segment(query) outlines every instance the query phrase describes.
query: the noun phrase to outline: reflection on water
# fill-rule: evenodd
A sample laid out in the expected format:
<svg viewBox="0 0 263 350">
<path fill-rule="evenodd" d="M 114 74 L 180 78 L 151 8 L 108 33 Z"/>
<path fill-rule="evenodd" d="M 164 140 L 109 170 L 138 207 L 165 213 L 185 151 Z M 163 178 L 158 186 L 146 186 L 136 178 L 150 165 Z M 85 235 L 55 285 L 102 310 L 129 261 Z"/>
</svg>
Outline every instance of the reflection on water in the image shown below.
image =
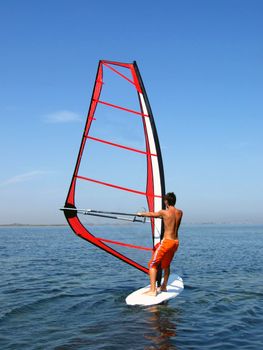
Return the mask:
<svg viewBox="0 0 263 350">
<path fill-rule="evenodd" d="M 147 308 L 148 316 L 148 325 L 152 331 L 144 334 L 145 339 L 152 341 L 152 345 L 143 347 L 146 350 L 154 350 L 152 349 L 161 350 L 175 350 L 178 348 L 173 344 L 176 336 L 176 324 L 174 321 L 177 317 L 176 318 L 177 310 L 169 308 L 167 304 L 159 306 L 154 306 Z"/>
</svg>

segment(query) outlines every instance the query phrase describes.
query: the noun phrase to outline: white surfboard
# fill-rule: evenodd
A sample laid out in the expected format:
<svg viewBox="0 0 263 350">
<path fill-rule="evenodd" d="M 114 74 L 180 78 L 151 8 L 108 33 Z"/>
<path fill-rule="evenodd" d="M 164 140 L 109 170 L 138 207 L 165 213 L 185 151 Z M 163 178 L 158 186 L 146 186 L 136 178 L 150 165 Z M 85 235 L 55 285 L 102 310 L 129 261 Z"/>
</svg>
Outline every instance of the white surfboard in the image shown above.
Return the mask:
<svg viewBox="0 0 263 350">
<path fill-rule="evenodd" d="M 174 298 L 180 294 L 183 291 L 184 287 L 183 281 L 181 277 L 176 274 L 174 274 L 169 277 L 169 280 L 173 282 L 168 284 L 167 288 L 167 292 L 160 292 L 155 296 L 148 296 L 144 294 L 144 293 L 148 291 L 150 287 L 150 285 L 147 286 L 143 288 L 139 289 L 128 295 L 126 299 L 126 303 L 129 305 L 140 305 L 145 306 L 156 305 L 168 300 Z"/>
</svg>

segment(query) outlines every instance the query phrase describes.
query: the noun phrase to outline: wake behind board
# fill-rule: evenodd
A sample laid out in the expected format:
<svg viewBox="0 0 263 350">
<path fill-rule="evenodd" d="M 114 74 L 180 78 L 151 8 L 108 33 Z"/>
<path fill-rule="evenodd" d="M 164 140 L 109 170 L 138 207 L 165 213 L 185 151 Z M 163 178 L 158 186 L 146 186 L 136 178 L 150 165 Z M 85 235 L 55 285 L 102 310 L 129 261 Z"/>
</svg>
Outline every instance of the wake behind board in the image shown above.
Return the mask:
<svg viewBox="0 0 263 350">
<path fill-rule="evenodd" d="M 148 296 L 144 294 L 144 293 L 148 291 L 150 287 L 150 285 L 135 291 L 127 296 L 126 300 L 126 304 L 131 305 L 140 305 L 145 306 L 156 305 L 169 300 L 170 299 L 174 298 L 180 294 L 183 291 L 184 287 L 183 281 L 181 277 L 176 274 L 172 274 L 169 279 L 172 281 L 167 287 L 167 292 L 161 292 L 156 295 L 158 296 Z"/>
</svg>

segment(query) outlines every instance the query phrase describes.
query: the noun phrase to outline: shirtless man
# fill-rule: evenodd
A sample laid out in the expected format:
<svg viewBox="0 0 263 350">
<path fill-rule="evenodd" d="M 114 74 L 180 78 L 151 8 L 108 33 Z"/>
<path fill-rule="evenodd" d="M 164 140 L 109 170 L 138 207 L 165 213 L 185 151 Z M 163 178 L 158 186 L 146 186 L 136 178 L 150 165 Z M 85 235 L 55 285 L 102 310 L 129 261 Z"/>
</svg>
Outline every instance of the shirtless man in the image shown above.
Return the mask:
<svg viewBox="0 0 263 350">
<path fill-rule="evenodd" d="M 150 289 L 144 294 L 151 296 L 156 296 L 157 294 L 156 282 L 157 276 L 157 272 L 160 265 L 164 272 L 164 277 L 163 282 L 160 288 L 161 291 L 167 291 L 167 286 L 168 280 L 170 273 L 170 264 L 176 251 L 177 251 L 179 244 L 178 236 L 178 232 L 181 221 L 183 214 L 183 212 L 175 207 L 176 199 L 175 193 L 171 192 L 164 195 L 164 202 L 167 210 L 161 210 L 157 212 L 143 212 L 137 213 L 138 216 L 159 218 L 163 218 L 164 228 L 164 236 L 161 242 L 155 246 L 154 250 L 153 255 L 149 263 Z"/>
</svg>

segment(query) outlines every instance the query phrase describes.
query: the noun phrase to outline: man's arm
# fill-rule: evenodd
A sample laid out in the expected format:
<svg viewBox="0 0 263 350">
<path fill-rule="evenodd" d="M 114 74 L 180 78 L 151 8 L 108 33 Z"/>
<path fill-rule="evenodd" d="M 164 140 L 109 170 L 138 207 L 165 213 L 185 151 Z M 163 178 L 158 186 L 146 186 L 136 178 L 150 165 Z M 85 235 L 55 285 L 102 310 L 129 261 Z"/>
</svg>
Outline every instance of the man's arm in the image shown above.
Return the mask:
<svg viewBox="0 0 263 350">
<path fill-rule="evenodd" d="M 137 214 L 138 216 L 147 217 L 162 218 L 163 216 L 163 214 L 164 210 L 161 210 L 157 212 L 138 212 Z"/>
</svg>

